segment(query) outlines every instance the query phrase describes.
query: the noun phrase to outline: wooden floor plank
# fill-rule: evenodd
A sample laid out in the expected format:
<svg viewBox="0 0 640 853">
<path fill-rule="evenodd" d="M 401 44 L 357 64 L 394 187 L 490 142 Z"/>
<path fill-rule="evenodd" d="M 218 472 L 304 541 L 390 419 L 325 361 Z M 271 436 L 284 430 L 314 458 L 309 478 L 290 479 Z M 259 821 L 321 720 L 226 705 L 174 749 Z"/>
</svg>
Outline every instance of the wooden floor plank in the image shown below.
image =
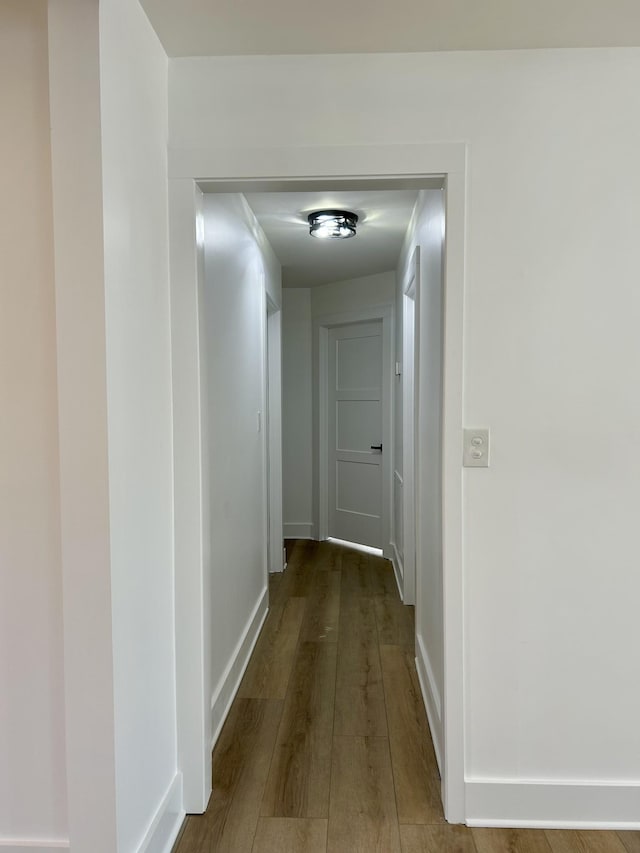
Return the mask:
<svg viewBox="0 0 640 853">
<path fill-rule="evenodd" d="M 373 555 L 366 555 L 364 562 L 367 571 L 369 590 L 369 594 L 374 597 L 387 597 L 393 600 L 400 601 L 399 594 L 394 572 L 390 561 Z"/>
<path fill-rule="evenodd" d="M 327 825 L 327 819 L 273 818 L 263 818 L 259 820 L 252 853 L 326 853 Z"/>
<path fill-rule="evenodd" d="M 273 572 L 269 574 L 269 600 L 270 606 L 272 606 L 279 602 L 280 597 L 279 592 L 283 576 L 283 572 Z"/>
<path fill-rule="evenodd" d="M 316 572 L 308 599 L 300 635 L 300 641 L 327 642 L 337 642 L 339 625 L 341 572 L 333 570 Z"/>
<path fill-rule="evenodd" d="M 284 604 L 273 607 L 268 616 L 266 622 L 248 666 L 237 695 L 241 698 L 259 698 L 284 699 L 292 667 L 306 603 L 303 598 L 289 598 Z"/>
<path fill-rule="evenodd" d="M 278 587 L 278 601 L 283 602 L 292 597 L 305 598 L 310 595 L 317 572 L 322 570 L 334 560 L 330 552 L 326 552 L 322 549 L 327 543 L 317 542 L 310 540 L 295 540 L 295 544 L 289 553 L 287 567 L 282 574 L 282 580 Z"/>
<path fill-rule="evenodd" d="M 342 564 L 342 556 L 343 550 L 330 542 L 326 541 L 318 543 L 318 549 L 314 558 L 314 571 L 340 571 Z"/>
<path fill-rule="evenodd" d="M 370 598 L 371 586 L 370 571 L 364 554 L 351 550 L 344 550 L 342 557 L 341 582 L 341 608 L 348 608 L 350 604 L 364 598 Z"/>
<path fill-rule="evenodd" d="M 312 565 L 305 563 L 289 573 L 288 569 L 285 575 L 284 584 L 289 597 L 305 598 L 309 597 L 313 589 L 315 578 L 315 572 Z"/>
<path fill-rule="evenodd" d="M 417 824 L 427 824 L 443 822 L 444 818 L 437 765 L 422 699 L 417 681 L 412 651 L 406 647 L 389 645 L 380 648 L 398 814 L 400 823 Z"/>
<path fill-rule="evenodd" d="M 472 833 L 476 847 L 478 853 L 551 853 L 551 849 L 547 840 L 544 830 L 530 829 L 473 828 Z"/>
<path fill-rule="evenodd" d="M 328 813 L 335 679 L 337 646 L 329 643 L 301 643 L 294 666 L 283 710 L 281 723 L 262 805 L 261 816 L 272 817 L 313 817 L 326 818 Z"/>
<path fill-rule="evenodd" d="M 618 836 L 624 845 L 627 853 L 640 853 L 640 831 L 618 831 Z"/>
<path fill-rule="evenodd" d="M 213 791 L 206 813 L 201 816 L 190 816 L 175 853 L 216 853 L 223 850 L 229 853 L 251 853 L 262 798 L 282 711 L 283 702 L 275 700 L 243 699 L 235 700 L 213 755 Z"/>
<path fill-rule="evenodd" d="M 290 539 L 288 538 L 284 540 L 284 548 L 286 556 L 287 564 L 291 561 L 293 551 L 296 546 L 300 540 L 296 539 Z"/>
<path fill-rule="evenodd" d="M 406 645 L 413 647 L 415 643 L 415 607 L 405 605 L 399 600 L 389 597 L 377 596 L 373 600 L 380 644 Z"/>
<path fill-rule="evenodd" d="M 548 830 L 545 834 L 553 853 L 627 853 L 626 848 L 615 831 L 607 831 L 603 830 L 589 831 Z"/>
<path fill-rule="evenodd" d="M 471 830 L 465 826 L 451 825 L 400 825 L 402 853 L 476 853 L 475 847 Z"/>
<path fill-rule="evenodd" d="M 335 737 L 333 750 L 331 796 L 327 849 L 328 853 L 400 853 L 400 841 L 393 787 L 388 740 L 384 738 L 346 737 Z"/>
<path fill-rule="evenodd" d="M 371 598 L 356 598 L 341 606 L 336 687 L 334 734 L 342 736 L 388 736 L 386 712 L 375 617 Z"/>
<path fill-rule="evenodd" d="M 314 565 L 321 545 L 322 543 L 312 540 L 297 540 L 290 557 L 288 561 L 288 569 L 293 573 L 306 570 L 310 566 Z"/>
</svg>

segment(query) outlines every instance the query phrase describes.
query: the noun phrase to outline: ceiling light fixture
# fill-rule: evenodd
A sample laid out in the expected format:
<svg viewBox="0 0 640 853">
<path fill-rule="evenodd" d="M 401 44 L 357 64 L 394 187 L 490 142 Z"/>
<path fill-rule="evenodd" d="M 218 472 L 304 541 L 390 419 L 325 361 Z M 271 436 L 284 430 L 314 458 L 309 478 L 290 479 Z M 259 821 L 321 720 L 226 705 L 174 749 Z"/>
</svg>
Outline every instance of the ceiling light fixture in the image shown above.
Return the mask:
<svg viewBox="0 0 640 853">
<path fill-rule="evenodd" d="M 308 215 L 311 236 L 323 239 L 345 239 L 355 236 L 358 219 L 357 215 L 349 211 L 329 209 L 330 210 L 320 210 Z"/>
</svg>

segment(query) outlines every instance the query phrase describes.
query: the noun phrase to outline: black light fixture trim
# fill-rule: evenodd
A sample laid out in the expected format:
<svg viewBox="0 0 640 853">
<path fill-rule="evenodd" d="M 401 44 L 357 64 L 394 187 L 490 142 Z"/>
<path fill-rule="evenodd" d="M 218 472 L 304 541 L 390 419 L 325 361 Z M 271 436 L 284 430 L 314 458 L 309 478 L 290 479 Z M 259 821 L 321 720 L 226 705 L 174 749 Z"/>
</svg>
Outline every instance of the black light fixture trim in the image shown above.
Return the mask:
<svg viewBox="0 0 640 853">
<path fill-rule="evenodd" d="M 333 209 L 324 209 L 312 213 L 307 216 L 310 228 L 309 235 L 323 239 L 346 239 L 355 236 L 358 219 L 357 215 L 349 211 Z"/>
</svg>

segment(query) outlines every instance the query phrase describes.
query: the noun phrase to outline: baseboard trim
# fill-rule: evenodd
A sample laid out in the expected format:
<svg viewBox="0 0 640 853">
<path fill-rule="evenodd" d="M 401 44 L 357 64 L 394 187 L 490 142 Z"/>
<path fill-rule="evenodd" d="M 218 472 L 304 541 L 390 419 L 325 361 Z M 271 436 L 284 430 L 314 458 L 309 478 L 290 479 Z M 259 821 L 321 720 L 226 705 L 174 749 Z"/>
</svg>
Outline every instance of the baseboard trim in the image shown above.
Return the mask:
<svg viewBox="0 0 640 853">
<path fill-rule="evenodd" d="M 283 537 L 286 539 L 309 539 L 313 540 L 316 538 L 315 533 L 315 525 L 311 523 L 284 523 L 283 528 Z"/>
<path fill-rule="evenodd" d="M 394 572 L 396 583 L 401 600 L 404 601 L 403 578 L 403 561 L 397 549 L 395 542 L 391 542 L 391 552 L 392 550 L 391 560 Z"/>
<path fill-rule="evenodd" d="M 15 838 L 0 838 L 0 850 L 3 853 L 48 853 L 53 850 L 70 850 L 70 843 L 69 839 L 44 840 L 40 839 L 39 840 Z"/>
<path fill-rule="evenodd" d="M 160 804 L 136 853 L 170 853 L 178 836 L 185 817 L 183 806 L 182 773 L 177 771 Z"/>
<path fill-rule="evenodd" d="M 211 744 L 211 750 L 215 745 L 236 694 L 268 612 L 268 587 L 265 586 L 247 622 L 229 662 L 212 695 L 211 704 L 212 739 Z"/>
<path fill-rule="evenodd" d="M 471 826 L 582 829 L 612 829 L 623 830 L 640 829 L 640 783 L 616 782 L 603 784 L 598 781 L 571 781 L 468 779 L 465 784 L 467 824 Z"/>
<path fill-rule="evenodd" d="M 431 732 L 437 762 L 441 777 L 443 772 L 442 761 L 442 703 L 439 691 L 436 684 L 430 659 L 421 635 L 416 634 L 416 665 L 420 686 Z"/>
</svg>

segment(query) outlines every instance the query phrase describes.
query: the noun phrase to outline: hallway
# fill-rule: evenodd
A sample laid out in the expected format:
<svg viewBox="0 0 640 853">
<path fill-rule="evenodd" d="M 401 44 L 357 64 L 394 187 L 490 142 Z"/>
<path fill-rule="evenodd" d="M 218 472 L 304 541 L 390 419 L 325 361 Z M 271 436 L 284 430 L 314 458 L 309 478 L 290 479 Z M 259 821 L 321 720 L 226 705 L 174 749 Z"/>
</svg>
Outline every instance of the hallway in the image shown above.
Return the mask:
<svg viewBox="0 0 640 853">
<path fill-rule="evenodd" d="M 446 825 L 442 812 L 438 771 L 413 660 L 413 609 L 400 603 L 391 566 L 386 560 L 331 543 L 299 540 L 289 542 L 287 572 L 270 576 L 270 612 L 213 756 L 213 792 L 206 814 L 188 817 L 173 853 L 465 853 L 640 853 L 640 833 L 475 829 Z"/>
</svg>

